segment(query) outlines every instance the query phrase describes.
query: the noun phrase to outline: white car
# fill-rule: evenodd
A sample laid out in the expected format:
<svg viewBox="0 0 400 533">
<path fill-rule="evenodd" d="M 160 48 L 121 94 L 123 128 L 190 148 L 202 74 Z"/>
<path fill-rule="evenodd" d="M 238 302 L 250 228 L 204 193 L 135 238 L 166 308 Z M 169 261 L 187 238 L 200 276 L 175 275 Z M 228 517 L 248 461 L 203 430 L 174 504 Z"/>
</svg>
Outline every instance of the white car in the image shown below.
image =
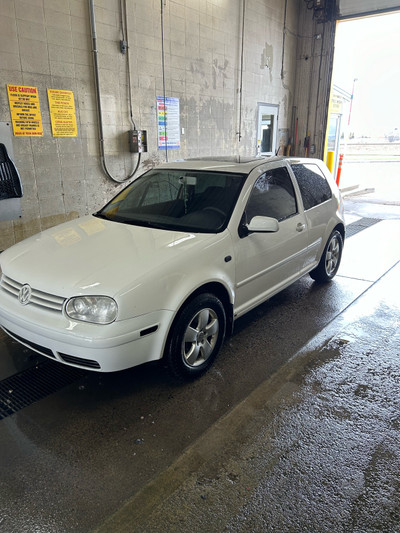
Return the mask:
<svg viewBox="0 0 400 533">
<path fill-rule="evenodd" d="M 0 325 L 11 337 L 43 355 L 61 363 L 104 372 L 117 371 L 163 357 L 170 370 L 179 377 L 196 377 L 209 368 L 236 319 L 308 273 L 317 281 L 330 281 L 339 268 L 345 234 L 344 213 L 340 194 L 326 166 L 320 160 L 271 157 L 246 159 L 213 158 L 165 164 L 147 172 L 129 185 L 97 213 L 54 227 L 13 246 L 0 255 L 1 272 L 0 289 Z"/>
</svg>

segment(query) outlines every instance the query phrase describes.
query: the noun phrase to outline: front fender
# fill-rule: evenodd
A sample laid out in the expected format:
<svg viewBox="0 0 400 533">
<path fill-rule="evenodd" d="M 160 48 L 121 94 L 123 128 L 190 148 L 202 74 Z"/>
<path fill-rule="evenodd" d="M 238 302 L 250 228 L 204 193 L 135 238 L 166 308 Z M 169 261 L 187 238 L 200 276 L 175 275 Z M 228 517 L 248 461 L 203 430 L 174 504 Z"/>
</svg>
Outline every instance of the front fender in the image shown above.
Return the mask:
<svg viewBox="0 0 400 533">
<path fill-rule="evenodd" d="M 146 275 L 134 281 L 130 287 L 120 292 L 117 298 L 119 309 L 119 321 L 162 309 L 172 311 L 174 315 L 191 295 L 207 284 L 217 283 L 221 285 L 227 293 L 230 303 L 234 302 L 234 286 L 235 268 L 233 258 L 232 242 L 230 232 L 227 230 L 221 234 L 216 235 L 199 248 L 198 246 L 188 247 L 184 253 L 179 253 L 170 261 L 159 265 Z"/>
</svg>

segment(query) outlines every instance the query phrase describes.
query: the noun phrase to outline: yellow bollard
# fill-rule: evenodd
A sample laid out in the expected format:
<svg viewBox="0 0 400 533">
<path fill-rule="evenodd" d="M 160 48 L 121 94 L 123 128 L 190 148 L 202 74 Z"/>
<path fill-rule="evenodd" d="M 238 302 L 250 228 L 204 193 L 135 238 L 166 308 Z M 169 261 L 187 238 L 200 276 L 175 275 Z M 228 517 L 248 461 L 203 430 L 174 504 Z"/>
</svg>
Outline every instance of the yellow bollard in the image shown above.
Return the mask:
<svg viewBox="0 0 400 533">
<path fill-rule="evenodd" d="M 328 151 L 327 153 L 326 164 L 331 173 L 333 173 L 334 161 L 334 155 L 335 155 L 334 151 Z"/>
</svg>

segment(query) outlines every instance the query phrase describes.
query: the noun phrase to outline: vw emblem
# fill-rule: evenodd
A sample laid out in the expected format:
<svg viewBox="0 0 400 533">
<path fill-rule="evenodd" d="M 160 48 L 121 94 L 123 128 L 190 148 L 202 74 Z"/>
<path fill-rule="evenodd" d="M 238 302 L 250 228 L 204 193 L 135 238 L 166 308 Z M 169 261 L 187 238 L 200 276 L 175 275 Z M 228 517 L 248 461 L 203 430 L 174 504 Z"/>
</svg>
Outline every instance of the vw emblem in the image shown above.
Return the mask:
<svg viewBox="0 0 400 533">
<path fill-rule="evenodd" d="M 26 284 L 21 287 L 21 288 L 19 292 L 18 297 L 19 302 L 23 305 L 27 305 L 31 299 L 32 291 L 31 287 L 27 284 Z"/>
</svg>

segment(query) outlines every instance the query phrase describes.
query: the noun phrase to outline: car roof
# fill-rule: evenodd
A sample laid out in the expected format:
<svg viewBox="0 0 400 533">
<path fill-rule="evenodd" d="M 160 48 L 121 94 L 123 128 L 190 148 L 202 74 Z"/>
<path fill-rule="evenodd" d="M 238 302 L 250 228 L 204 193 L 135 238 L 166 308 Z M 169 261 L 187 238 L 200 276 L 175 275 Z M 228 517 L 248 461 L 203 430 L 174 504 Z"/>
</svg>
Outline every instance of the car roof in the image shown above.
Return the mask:
<svg viewBox="0 0 400 533">
<path fill-rule="evenodd" d="M 246 174 L 250 173 L 255 167 L 269 163 L 275 163 L 285 160 L 292 164 L 295 163 L 321 161 L 310 159 L 276 156 L 265 157 L 263 156 L 245 157 L 241 156 L 219 156 L 217 157 L 209 157 L 186 159 L 168 163 L 164 163 L 156 167 L 161 169 L 166 168 L 172 169 L 212 171 Z"/>
</svg>

